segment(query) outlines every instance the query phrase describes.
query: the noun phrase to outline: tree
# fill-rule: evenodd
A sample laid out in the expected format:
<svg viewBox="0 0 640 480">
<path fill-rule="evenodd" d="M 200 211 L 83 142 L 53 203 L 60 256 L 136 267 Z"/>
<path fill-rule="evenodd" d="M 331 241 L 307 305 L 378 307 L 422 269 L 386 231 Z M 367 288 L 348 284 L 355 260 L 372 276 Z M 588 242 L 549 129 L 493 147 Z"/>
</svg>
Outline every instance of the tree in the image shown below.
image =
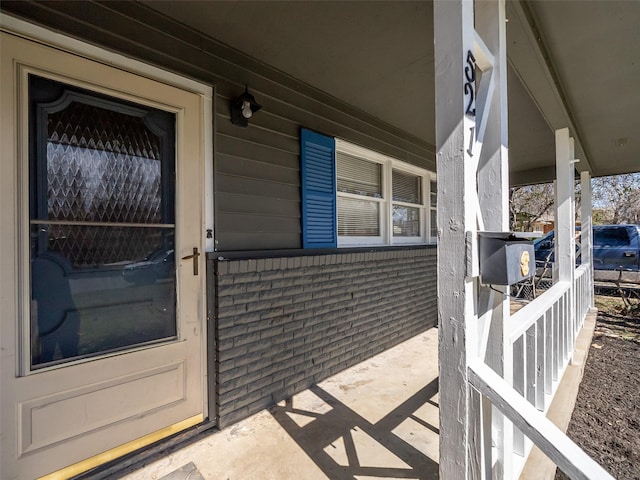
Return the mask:
<svg viewBox="0 0 640 480">
<path fill-rule="evenodd" d="M 593 201 L 594 207 L 606 212 L 602 219 L 602 223 L 610 223 L 614 224 L 623 223 L 631 223 L 636 224 L 640 223 L 640 173 L 601 177 L 592 179 Z"/>
<path fill-rule="evenodd" d="M 617 224 L 621 223 L 640 224 L 640 173 L 593 178 L 592 183 L 593 224 Z M 547 214 L 552 220 L 555 216 L 554 205 L 554 189 L 552 183 L 515 187 L 511 189 L 509 201 L 511 230 L 531 231 L 534 223 Z M 579 219 L 580 213 L 579 207 L 581 198 L 580 182 L 576 182 L 576 214 Z"/>
<path fill-rule="evenodd" d="M 629 195 L 625 203 L 625 207 L 621 214 L 621 215 L 627 223 L 634 224 L 640 224 L 640 189 L 637 189 Z"/>
<path fill-rule="evenodd" d="M 548 183 L 546 184 L 540 184 L 516 187 L 511 188 L 509 201 L 511 230 L 531 231 L 533 223 L 540 219 L 547 212 L 552 213 L 551 208 L 554 203 L 554 193 L 553 184 Z"/>
</svg>

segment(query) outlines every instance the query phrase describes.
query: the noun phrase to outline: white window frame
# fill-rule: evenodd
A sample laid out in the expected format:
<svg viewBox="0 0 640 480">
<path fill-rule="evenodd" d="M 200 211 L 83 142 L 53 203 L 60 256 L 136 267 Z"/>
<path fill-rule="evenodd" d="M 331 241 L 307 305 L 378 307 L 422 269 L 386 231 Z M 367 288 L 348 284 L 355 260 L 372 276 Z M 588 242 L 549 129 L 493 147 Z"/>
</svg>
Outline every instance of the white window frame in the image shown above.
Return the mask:
<svg viewBox="0 0 640 480">
<path fill-rule="evenodd" d="M 430 189 L 431 181 L 435 181 L 435 173 L 374 151 L 348 142 L 344 140 L 335 138 L 336 160 L 338 152 L 358 157 L 365 160 L 380 164 L 382 168 L 382 198 L 371 197 L 336 191 L 336 197 L 351 198 L 380 203 L 380 236 L 338 236 L 338 247 L 376 246 L 397 245 L 411 245 L 435 243 L 435 238 L 430 237 L 430 202 L 431 194 Z M 392 174 L 393 170 L 420 176 L 421 184 L 422 204 L 420 205 L 392 200 Z M 405 206 L 420 209 L 420 236 L 412 237 L 394 237 L 393 232 L 393 205 Z"/>
</svg>

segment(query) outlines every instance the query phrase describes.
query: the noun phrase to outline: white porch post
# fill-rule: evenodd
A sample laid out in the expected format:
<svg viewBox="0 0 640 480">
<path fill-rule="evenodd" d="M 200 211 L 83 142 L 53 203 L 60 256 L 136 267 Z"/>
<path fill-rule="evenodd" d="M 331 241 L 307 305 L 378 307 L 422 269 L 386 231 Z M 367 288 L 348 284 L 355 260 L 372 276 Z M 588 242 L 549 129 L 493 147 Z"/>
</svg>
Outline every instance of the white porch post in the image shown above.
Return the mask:
<svg viewBox="0 0 640 480">
<path fill-rule="evenodd" d="M 466 446 L 468 442 L 468 402 L 470 386 L 468 382 L 466 340 L 466 307 L 473 302 L 467 287 L 466 274 L 467 267 L 466 232 L 469 224 L 476 225 L 467 203 L 468 182 L 472 180 L 466 171 L 467 159 L 465 149 L 470 137 L 468 126 L 476 123 L 465 118 L 465 100 L 463 92 L 465 59 L 463 54 L 473 48 L 473 5 L 469 2 L 448 2 L 444 0 L 434 2 L 435 71 L 436 103 L 436 129 L 438 186 L 437 213 L 438 237 L 438 293 L 439 357 L 440 452 L 439 475 L 441 479 L 467 478 L 470 467 Z"/>
<path fill-rule="evenodd" d="M 506 83 L 506 40 L 504 0 L 454 2 L 446 0 L 436 0 L 434 4 L 437 169 L 438 175 L 438 263 L 440 403 L 440 479 L 491 478 L 491 409 L 489 403 L 469 386 L 467 367 L 470 361 L 480 357 L 500 374 L 511 369 L 503 364 L 502 323 L 508 312 L 508 296 L 480 284 L 477 231 L 504 231 L 508 229 L 507 108 Z M 512 429 L 506 428 L 503 434 L 512 435 Z M 476 75 L 480 70 L 483 74 L 478 83 Z M 496 439 L 500 448 L 503 437 Z"/>
<path fill-rule="evenodd" d="M 594 307 L 593 272 L 593 257 L 592 222 L 592 202 L 591 177 L 589 171 L 583 171 L 581 174 L 581 264 L 589 266 L 589 283 L 590 287 L 589 294 L 589 306 Z"/>
<path fill-rule="evenodd" d="M 573 281 L 575 266 L 575 233 L 574 194 L 575 188 L 574 183 L 575 179 L 573 162 L 574 156 L 573 140 L 569 135 L 569 128 L 564 128 L 555 131 L 556 151 L 556 169 L 557 181 L 556 224 L 555 242 L 556 248 L 555 256 L 558 267 L 558 281 Z"/>
<path fill-rule="evenodd" d="M 573 359 L 576 322 L 575 293 L 574 281 L 575 277 L 575 179 L 574 156 L 574 141 L 569 135 L 569 128 L 564 128 L 555 131 L 556 147 L 557 199 L 556 210 L 556 217 L 557 221 L 555 237 L 556 259 L 558 266 L 558 282 L 570 282 L 568 301 L 564 306 L 564 315 L 561 316 L 559 333 L 560 337 L 560 362 Z"/>
</svg>

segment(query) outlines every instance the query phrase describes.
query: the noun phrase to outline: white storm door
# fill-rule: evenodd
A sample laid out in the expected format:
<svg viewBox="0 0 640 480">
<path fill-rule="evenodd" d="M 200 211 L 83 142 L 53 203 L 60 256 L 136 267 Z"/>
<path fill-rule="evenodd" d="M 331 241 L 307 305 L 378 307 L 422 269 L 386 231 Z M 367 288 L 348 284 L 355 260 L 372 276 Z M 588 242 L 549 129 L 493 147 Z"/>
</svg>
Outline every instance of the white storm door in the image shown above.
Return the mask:
<svg viewBox="0 0 640 480">
<path fill-rule="evenodd" d="M 58 471 L 62 477 L 72 475 L 203 421 L 207 413 L 204 379 L 205 337 L 204 259 L 201 255 L 203 226 L 204 118 L 205 96 L 14 36 L 2 32 L 0 222 L 2 313 L 2 452 L 0 477 L 32 479 Z"/>
</svg>

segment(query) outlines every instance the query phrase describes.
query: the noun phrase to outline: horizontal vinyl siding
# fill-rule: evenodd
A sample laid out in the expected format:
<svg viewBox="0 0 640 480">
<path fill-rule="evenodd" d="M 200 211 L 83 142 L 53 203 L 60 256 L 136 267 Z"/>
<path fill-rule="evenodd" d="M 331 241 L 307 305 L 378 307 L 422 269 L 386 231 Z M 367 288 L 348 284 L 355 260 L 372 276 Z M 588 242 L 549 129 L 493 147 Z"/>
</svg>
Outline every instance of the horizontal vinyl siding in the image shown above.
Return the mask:
<svg viewBox="0 0 640 480">
<path fill-rule="evenodd" d="M 264 245 L 267 239 L 270 244 L 277 245 L 283 249 L 298 249 L 300 246 L 299 234 L 296 239 L 288 233 L 271 233 L 255 232 L 253 233 L 239 232 L 225 234 L 225 238 L 228 243 L 234 246 L 234 250 L 239 251 L 246 251 L 253 250 L 255 245 Z"/>
<path fill-rule="evenodd" d="M 216 172 L 227 175 L 247 178 L 262 179 L 268 181 L 278 182 L 290 185 L 297 185 L 299 180 L 299 169 L 297 166 L 293 168 L 271 163 L 256 159 L 252 159 L 240 157 L 218 152 L 216 156 Z"/>
<path fill-rule="evenodd" d="M 296 248 L 300 248 L 300 187 L 299 142 L 296 131 L 299 127 L 292 122 L 261 110 L 251 119 L 247 128 L 239 128 L 231 124 L 229 117 L 229 105 L 231 100 L 218 91 L 216 106 L 217 143 L 214 165 L 216 191 L 215 196 L 215 232 L 216 248 L 220 251 L 250 249 L 263 249 Z M 259 102 L 264 102 L 252 88 Z"/>
<path fill-rule="evenodd" d="M 3 0 L 1 6 L 3 10 L 103 47 L 215 86 L 214 186 L 216 249 L 222 251 L 300 248 L 300 172 L 299 131 L 304 127 L 358 144 L 420 167 L 435 171 L 434 147 L 283 73 L 182 25 L 136 2 L 53 2 L 11 1 Z M 263 107 L 250 121 L 247 128 L 234 127 L 229 120 L 229 102 L 243 92 L 245 85 Z"/>
<path fill-rule="evenodd" d="M 278 217 L 271 215 L 232 214 L 220 213 L 217 219 L 218 227 L 225 231 L 233 231 L 239 233 L 276 233 L 292 231 L 299 233 L 299 220 L 295 218 Z"/>
<path fill-rule="evenodd" d="M 234 194 L 236 193 L 218 192 L 216 196 L 218 211 L 242 214 L 268 214 L 277 210 L 281 216 L 288 217 L 294 217 L 299 214 L 300 205 L 298 196 L 294 199 L 290 200 L 282 198 L 272 198 L 242 193 Z M 252 197 L 256 197 L 254 201 L 246 201 Z"/>
<path fill-rule="evenodd" d="M 283 198 L 291 200 L 299 200 L 299 185 L 290 185 L 283 183 L 245 177 L 233 176 L 222 174 L 218 174 L 216 181 L 219 192 L 244 194 L 255 197 Z"/>
<path fill-rule="evenodd" d="M 237 158 L 242 158 L 251 160 L 253 155 L 262 158 L 269 158 L 269 164 L 298 169 L 299 167 L 299 146 L 294 152 L 278 150 L 268 145 L 250 142 L 240 136 L 238 132 L 233 136 L 225 135 L 218 132 L 216 136 L 216 155 L 221 154 Z M 219 116 L 217 118 L 223 121 L 229 120 Z"/>
</svg>

